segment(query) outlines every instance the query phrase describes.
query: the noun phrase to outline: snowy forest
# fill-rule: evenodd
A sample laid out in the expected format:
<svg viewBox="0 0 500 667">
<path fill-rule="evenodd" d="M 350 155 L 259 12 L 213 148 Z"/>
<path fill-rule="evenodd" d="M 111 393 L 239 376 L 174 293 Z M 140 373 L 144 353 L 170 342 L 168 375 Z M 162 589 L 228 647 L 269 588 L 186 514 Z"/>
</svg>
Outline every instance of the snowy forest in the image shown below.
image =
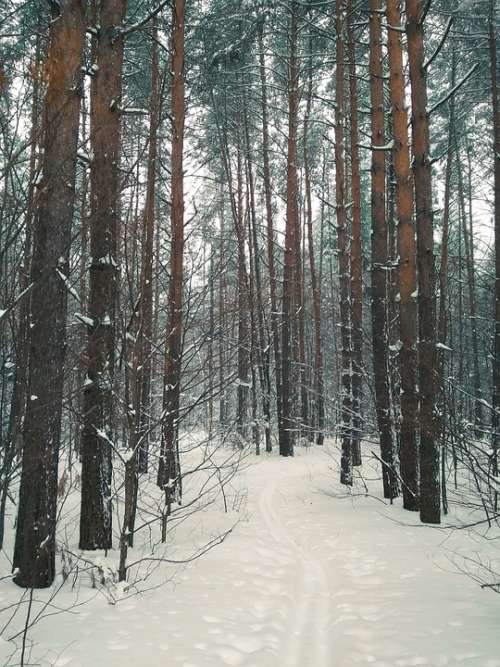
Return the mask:
<svg viewBox="0 0 500 667">
<path fill-rule="evenodd" d="M 500 3 L 494 0 L 4 0 L 0 1 L 0 665 L 242 667 L 411 667 L 500 667 Z"/>
</svg>

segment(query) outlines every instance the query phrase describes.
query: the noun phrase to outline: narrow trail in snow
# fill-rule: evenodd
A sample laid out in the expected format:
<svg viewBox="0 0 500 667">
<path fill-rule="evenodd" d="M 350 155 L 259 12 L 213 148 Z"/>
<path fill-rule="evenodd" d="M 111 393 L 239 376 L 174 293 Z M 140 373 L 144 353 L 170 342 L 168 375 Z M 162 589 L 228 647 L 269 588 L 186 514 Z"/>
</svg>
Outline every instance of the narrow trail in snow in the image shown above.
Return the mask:
<svg viewBox="0 0 500 667">
<path fill-rule="evenodd" d="M 326 667 L 332 664 L 329 647 L 330 595 L 328 589 L 326 574 L 321 563 L 296 542 L 277 512 L 275 498 L 279 485 L 273 481 L 266 485 L 259 499 L 259 510 L 269 532 L 279 546 L 287 550 L 298 568 L 296 584 L 296 599 L 292 600 L 292 617 L 289 629 L 289 641 L 286 665 L 313 665 L 317 667 Z"/>
</svg>

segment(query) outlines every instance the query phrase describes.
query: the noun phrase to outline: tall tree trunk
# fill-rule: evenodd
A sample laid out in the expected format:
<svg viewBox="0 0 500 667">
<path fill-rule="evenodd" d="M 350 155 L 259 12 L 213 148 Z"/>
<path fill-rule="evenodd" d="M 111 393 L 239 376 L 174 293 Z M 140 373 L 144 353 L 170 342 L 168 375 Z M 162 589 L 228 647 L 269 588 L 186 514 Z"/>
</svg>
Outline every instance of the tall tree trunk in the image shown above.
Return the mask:
<svg viewBox="0 0 500 667">
<path fill-rule="evenodd" d="M 296 242 L 295 277 L 294 314 L 296 322 L 296 336 L 297 340 L 296 351 L 296 357 L 298 364 L 298 370 L 297 375 L 300 392 L 300 423 L 297 430 L 302 436 L 309 434 L 309 413 L 307 379 L 305 335 L 305 319 L 304 278 L 303 253 L 302 249 L 301 216 L 297 213 L 297 226 L 295 238 Z"/>
<path fill-rule="evenodd" d="M 128 547 L 133 545 L 139 481 L 138 474 L 147 472 L 151 414 L 151 400 L 153 300 L 153 251 L 155 227 L 155 201 L 157 140 L 159 117 L 158 61 L 157 40 L 157 24 L 155 16 L 153 21 L 151 76 L 150 117 L 146 198 L 143 217 L 142 234 L 142 253 L 140 271 L 140 288 L 138 305 L 133 314 L 133 325 L 132 366 L 130 374 L 130 385 L 132 410 L 129 414 L 129 455 L 125 461 L 124 504 L 122 528 L 120 536 L 120 557 L 119 576 L 121 581 L 126 579 L 126 562 Z"/>
<path fill-rule="evenodd" d="M 34 252 L 31 270 L 32 293 L 29 367 L 28 372 L 28 398 L 24 427 L 24 443 L 17 524 L 13 564 L 17 571 L 13 581 L 21 587 L 39 588 L 51 586 L 55 575 L 55 541 L 59 447 L 60 443 L 66 333 L 67 282 L 75 188 L 75 174 L 82 79 L 81 64 L 84 41 L 84 12 L 81 0 L 61 0 L 57 7 L 53 7 L 47 64 L 48 82 L 44 108 L 44 154 L 39 198 L 33 238 Z"/>
<path fill-rule="evenodd" d="M 388 312 L 388 285 L 389 239 L 386 212 L 385 185 L 385 153 L 382 149 L 385 143 L 384 98 L 381 17 L 381 0 L 370 0 L 370 81 L 371 103 L 371 140 L 373 148 L 371 158 L 372 181 L 371 186 L 371 203 L 372 233 L 371 237 L 372 269 L 372 337 L 376 411 L 382 462 L 382 473 L 384 497 L 392 499 L 398 495 L 397 477 L 395 467 L 395 452 L 391 419 L 391 407 L 388 351 L 388 342 L 389 330 L 387 318 Z"/>
<path fill-rule="evenodd" d="M 360 168 L 358 141 L 358 100 L 356 70 L 356 59 L 354 33 L 352 0 L 348 0 L 347 7 L 347 21 L 349 64 L 350 109 L 350 140 L 352 175 L 352 227 L 350 273 L 351 283 L 351 333 L 352 355 L 352 447 L 353 465 L 361 465 L 361 443 L 362 427 L 361 408 L 362 402 L 363 352 L 362 284 L 363 272 L 361 235 L 361 191 Z"/>
<path fill-rule="evenodd" d="M 305 208 L 309 258 L 309 266 L 311 279 L 312 299 L 312 313 L 314 324 L 314 395 L 315 414 L 311 418 L 310 440 L 314 440 L 315 434 L 317 444 L 322 445 L 324 441 L 324 397 L 323 374 L 323 356 L 321 330 L 321 290 L 316 268 L 313 227 L 313 218 L 308 141 L 308 133 L 312 102 L 312 38 L 310 34 L 309 43 L 309 53 L 308 80 L 306 110 L 304 121 L 303 141 L 305 196 Z"/>
<path fill-rule="evenodd" d="M 413 511 L 418 510 L 418 454 L 416 428 L 418 399 L 416 391 L 417 369 L 417 333 L 415 233 L 413 219 L 413 194 L 408 141 L 408 119 L 405 101 L 405 83 L 401 37 L 401 17 L 399 0 L 387 0 L 386 10 L 388 31 L 389 79 L 392 110 L 394 146 L 393 150 L 394 172 L 396 183 L 396 208 L 398 221 L 399 278 L 400 314 L 400 327 L 401 413 L 402 417 L 401 428 L 400 457 L 403 499 L 404 508 Z"/>
<path fill-rule="evenodd" d="M 5 514 L 10 482 L 14 473 L 17 469 L 16 457 L 22 450 L 22 435 L 27 399 L 27 379 L 29 359 L 30 304 L 31 296 L 28 292 L 22 300 L 20 306 L 17 332 L 15 340 L 15 371 L 10 406 L 8 429 L 5 446 L 0 454 L 0 550 L 3 546 L 5 525 Z M 31 65 L 33 81 L 31 104 L 29 144 L 30 142 L 29 179 L 24 227 L 25 231 L 20 289 L 22 293 L 29 287 L 32 252 L 33 223 L 35 211 L 35 184 L 39 165 L 38 152 L 42 138 L 40 134 L 41 99 L 42 91 L 40 71 L 41 47 L 41 13 L 40 11 L 35 47 L 35 54 Z M 7 174 L 5 176 L 5 193 L 7 193 Z"/>
<path fill-rule="evenodd" d="M 258 376 L 262 394 L 264 394 L 264 383 L 260 343 L 257 320 L 257 314 L 259 298 L 256 287 L 256 277 L 254 247 L 252 240 L 252 231 L 254 214 L 248 212 L 248 208 L 252 207 L 250 189 L 251 187 L 249 173 L 250 166 L 247 159 L 246 164 L 246 174 L 247 178 L 246 191 L 247 209 L 248 245 L 248 305 L 250 326 L 249 357 L 251 388 L 251 417 L 252 435 L 256 455 L 260 455 L 260 430 L 258 419 L 257 376 Z"/>
<path fill-rule="evenodd" d="M 264 420 L 265 446 L 267 451 L 271 451 L 270 414 L 271 387 L 264 321 L 264 311 L 259 248 L 257 228 L 257 219 L 255 201 L 255 187 L 253 171 L 251 146 L 247 113 L 247 103 L 245 93 L 243 93 L 243 103 L 245 140 L 250 213 L 249 220 L 249 241 L 250 253 L 253 257 L 252 267 L 255 279 L 254 302 L 257 318 L 256 326 L 258 335 L 258 348 L 255 355 L 258 366 L 258 372 L 262 395 L 262 409 Z"/>
<path fill-rule="evenodd" d="M 437 368 L 439 387 L 439 406 L 437 420 L 436 435 L 440 434 L 442 443 L 441 476 L 441 482 L 443 502 L 443 512 L 447 514 L 446 474 L 447 458 L 446 415 L 447 406 L 445 381 L 446 347 L 448 336 L 447 296 L 450 225 L 450 212 L 452 189 L 452 173 L 455 124 L 455 99 L 453 95 L 449 103 L 448 135 L 447 156 L 445 175 L 444 204 L 442 226 L 439 278 L 438 334 L 438 349 Z M 455 48 L 453 46 L 451 68 L 451 90 L 455 85 L 456 63 L 456 55 Z"/>
<path fill-rule="evenodd" d="M 481 392 L 481 383 L 479 361 L 479 346 L 478 342 L 476 296 L 473 252 L 472 217 L 472 210 L 469 208 L 469 216 L 466 208 L 464 176 L 458 142 L 455 137 L 455 145 L 458 182 L 458 194 L 460 217 L 460 225 L 463 237 L 465 256 L 465 267 L 467 278 L 466 282 L 468 294 L 469 317 L 472 347 L 472 373 L 474 390 L 470 394 L 476 437 L 480 438 L 481 432 L 482 413 Z"/>
<path fill-rule="evenodd" d="M 96 60 L 91 86 L 91 109 L 90 128 L 91 146 L 93 155 L 90 175 L 91 187 L 90 239 L 91 259 L 88 304 L 88 316 L 92 323 L 88 325 L 87 374 L 84 390 L 80 532 L 80 549 L 107 549 L 111 547 L 111 478 L 112 472 L 110 440 L 114 438 L 113 407 L 113 388 L 115 357 L 115 324 L 118 285 L 117 248 L 120 219 L 119 210 L 120 184 L 120 107 L 122 88 L 123 38 L 118 29 L 123 23 L 126 10 L 126 0 L 99 1 L 96 14 L 99 28 L 95 50 Z"/>
<path fill-rule="evenodd" d="M 237 411 L 236 420 L 238 434 L 244 440 L 247 434 L 248 402 L 250 382 L 250 350 L 251 336 L 249 312 L 250 285 L 246 267 L 247 259 L 245 250 L 246 240 L 246 234 L 243 185 L 243 158 L 240 143 L 240 137 L 238 137 L 237 156 L 237 201 L 235 222 L 238 250 L 238 369 L 237 390 Z"/>
<path fill-rule="evenodd" d="M 214 246 L 210 245 L 210 252 L 208 288 L 209 294 L 209 335 L 207 357 L 208 387 L 207 426 L 207 437 L 210 442 L 213 436 L 214 397 L 214 391 L 215 379 L 214 374 L 215 370 L 214 361 L 214 351 L 215 323 L 215 273 L 214 250 Z"/>
<path fill-rule="evenodd" d="M 472 174 L 472 167 L 471 148 L 468 143 L 466 135 L 466 145 L 468 164 L 468 211 L 469 227 L 468 231 L 470 242 L 470 256 L 471 278 L 469 282 L 471 328 L 473 340 L 475 389 L 474 410 L 474 421 L 476 429 L 476 437 L 480 438 L 482 434 L 483 424 L 483 403 L 479 357 L 479 340 L 476 311 L 476 289 L 474 265 L 474 240 Z"/>
<path fill-rule="evenodd" d="M 398 232 L 396 221 L 396 188 L 394 170 L 394 150 L 387 154 L 386 194 L 388 241 L 387 306 L 387 333 L 389 348 L 387 353 L 389 369 L 390 396 L 394 449 L 399 455 L 400 447 L 401 423 L 401 397 L 400 386 L 401 380 L 399 358 L 400 339 L 399 296 L 399 265 Z M 386 123 L 388 127 L 386 136 L 393 138 L 393 125 L 390 113 Z"/>
<path fill-rule="evenodd" d="M 275 363 L 276 395 L 279 440 L 282 441 L 283 433 L 283 426 L 281 404 L 282 395 L 281 356 L 279 330 L 279 316 L 277 310 L 277 292 L 276 273 L 274 257 L 274 234 L 272 204 L 272 194 L 269 159 L 269 141 L 267 95 L 266 69 L 262 29 L 259 33 L 259 64 L 261 83 L 262 130 L 263 175 L 267 231 L 267 254 L 270 289 L 271 313 L 271 325 Z M 271 441 L 266 441 L 266 451 L 270 452 L 272 448 Z"/>
<path fill-rule="evenodd" d="M 280 433 L 279 449 L 282 456 L 294 456 L 295 424 L 293 416 L 294 396 L 294 383 L 292 379 L 293 345 L 292 334 L 294 321 L 296 268 L 296 237 L 298 222 L 297 175 L 297 134 L 299 94 L 298 90 L 299 76 L 297 53 L 299 15 L 299 6 L 297 0 L 292 0 L 289 27 L 288 92 L 288 133 L 287 156 L 287 192 L 283 287 L 282 322 L 282 387 L 281 402 L 283 427 Z"/>
<path fill-rule="evenodd" d="M 445 363 L 443 346 L 446 345 L 448 328 L 447 309 L 447 298 L 448 254 L 450 220 L 450 213 L 452 178 L 453 153 L 455 124 L 455 99 L 453 95 L 449 103 L 448 135 L 447 158 L 445 176 L 444 207 L 443 212 L 439 282 L 438 334 L 438 341 L 441 346 L 438 355 L 438 369 L 441 387 L 442 402 L 444 406 L 444 373 Z M 451 89 L 455 87 L 456 55 L 453 48 L 451 68 Z"/>
<path fill-rule="evenodd" d="M 492 428 L 492 475 L 498 477 L 498 452 L 500 445 L 500 105 L 498 97 L 498 72 L 495 15 L 495 0 L 490 0 L 489 31 L 489 39 L 493 119 L 494 171 L 494 208 L 495 230 L 494 234 L 495 242 L 495 305 L 494 316 L 495 320 L 494 327 L 493 393 L 492 402 L 493 409 Z M 494 505 L 497 509 L 497 492 L 495 492 Z"/>
<path fill-rule="evenodd" d="M 226 294 L 226 273 L 227 269 L 226 265 L 225 248 L 225 233 L 224 196 L 221 182 L 220 205 L 220 243 L 219 248 L 220 264 L 218 294 L 219 326 L 220 327 L 219 346 L 219 389 L 220 393 L 219 406 L 219 423 L 221 427 L 226 423 L 226 414 L 227 410 L 226 401 L 225 372 L 225 330 L 226 322 L 224 305 Z"/>
<path fill-rule="evenodd" d="M 89 256 L 89 174 L 86 167 L 82 175 L 79 197 L 80 219 L 80 250 L 79 273 L 79 304 L 80 312 L 86 312 L 88 301 L 88 290 L 87 271 Z M 83 412 L 83 394 L 80 388 L 84 386 L 86 371 L 85 355 L 87 331 L 85 326 L 80 326 L 79 331 L 78 344 L 80 352 L 76 377 L 76 385 L 78 389 L 78 432 L 76 436 L 76 450 L 79 460 L 81 460 L 82 443 L 81 442 L 82 434 L 79 426 Z M 83 95 L 81 114 L 81 128 L 80 133 L 84 142 L 88 142 L 87 116 L 88 118 L 86 99 Z"/>
<path fill-rule="evenodd" d="M 20 288 L 22 292 L 28 288 L 30 277 L 30 267 L 32 255 L 32 246 L 33 224 L 36 208 L 36 193 L 37 171 L 39 167 L 38 151 L 42 140 L 40 127 L 42 82 L 40 62 L 41 56 L 41 46 L 42 20 L 40 11 L 35 47 L 35 53 L 31 67 L 33 79 L 32 99 L 29 140 L 30 144 L 29 181 L 27 196 L 25 222 L 25 236 L 23 252 L 22 273 Z M 14 452 L 20 445 L 23 424 L 26 407 L 27 391 L 27 377 L 29 357 L 29 334 L 30 294 L 21 300 L 16 345 L 16 369 L 9 421 L 8 445 Z"/>
<path fill-rule="evenodd" d="M 415 190 L 417 239 L 418 287 L 418 351 L 418 376 L 420 407 L 419 416 L 420 438 L 420 517 L 422 522 L 440 524 L 440 460 L 439 441 L 437 437 L 435 407 L 437 384 L 437 370 L 435 280 L 432 192 L 432 182 L 429 140 L 429 126 L 427 108 L 427 91 L 424 64 L 424 40 L 422 16 L 425 4 L 424 0 L 406 0 L 408 52 L 412 108 L 413 163 Z"/>
<path fill-rule="evenodd" d="M 157 153 L 160 99 L 159 101 L 159 85 L 157 31 L 156 18 L 153 25 L 151 75 L 150 117 L 146 197 L 143 221 L 143 249 L 142 254 L 139 305 L 138 332 L 136 339 L 134 367 L 136 368 L 136 420 L 137 420 L 134 449 L 138 447 L 137 458 L 138 472 L 147 472 L 148 466 L 149 435 L 151 420 L 152 337 L 153 333 L 153 252 L 155 229 L 155 208 Z"/>
<path fill-rule="evenodd" d="M 340 287 L 340 306 L 342 357 L 342 422 L 341 433 L 342 445 L 341 468 L 341 482 L 346 485 L 352 485 L 352 441 L 351 420 L 352 406 L 350 312 L 350 280 L 349 257 L 346 205 L 346 198 L 344 136 L 344 59 L 345 55 L 344 42 L 344 0 L 336 0 L 336 109 L 335 132 L 336 198 L 336 212 L 338 243 L 338 263 Z"/>
<path fill-rule="evenodd" d="M 158 485 L 164 489 L 166 506 L 168 516 L 172 502 L 180 492 L 180 465 L 178 449 L 178 431 L 180 395 L 182 348 L 183 304 L 184 207 L 183 156 L 185 109 L 185 92 L 184 69 L 185 38 L 184 34 L 185 8 L 185 0 L 175 0 L 172 7 L 171 106 L 172 129 L 171 166 L 171 240 L 170 263 L 169 306 L 167 325 L 162 430 L 161 450 L 158 474 Z"/>
</svg>

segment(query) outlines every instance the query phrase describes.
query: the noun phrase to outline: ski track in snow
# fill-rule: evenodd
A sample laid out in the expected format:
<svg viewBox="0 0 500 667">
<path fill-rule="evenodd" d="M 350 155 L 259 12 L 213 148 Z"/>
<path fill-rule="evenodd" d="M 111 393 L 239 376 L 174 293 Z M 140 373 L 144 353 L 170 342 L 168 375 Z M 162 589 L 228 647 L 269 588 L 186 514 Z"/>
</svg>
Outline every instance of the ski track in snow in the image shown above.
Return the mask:
<svg viewBox="0 0 500 667">
<path fill-rule="evenodd" d="M 328 648 L 328 636 L 327 631 L 330 619 L 327 579 L 322 564 L 308 555 L 306 550 L 298 545 L 279 517 L 274 505 L 279 484 L 273 481 L 260 493 L 259 510 L 269 532 L 278 545 L 294 556 L 299 569 L 296 585 L 295 598 L 292 602 L 292 617 L 289 621 L 290 640 L 287 655 L 287 665 L 314 665 L 318 667 L 328 667 L 331 658 Z"/>
</svg>

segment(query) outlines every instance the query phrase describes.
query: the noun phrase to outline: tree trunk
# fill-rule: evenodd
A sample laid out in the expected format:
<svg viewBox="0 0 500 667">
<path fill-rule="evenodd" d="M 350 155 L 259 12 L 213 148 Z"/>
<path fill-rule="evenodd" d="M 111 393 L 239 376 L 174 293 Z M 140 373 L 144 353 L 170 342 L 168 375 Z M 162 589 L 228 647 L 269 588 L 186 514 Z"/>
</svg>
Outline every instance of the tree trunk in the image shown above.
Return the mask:
<svg viewBox="0 0 500 667">
<path fill-rule="evenodd" d="M 241 148 L 238 142 L 237 151 L 237 196 L 236 217 L 235 221 L 238 250 L 238 358 L 237 401 L 237 412 L 236 419 L 238 432 L 243 441 L 246 437 L 247 433 L 248 403 L 250 380 L 250 352 L 251 334 L 249 318 L 249 305 L 250 289 L 246 266 L 247 262 L 245 249 L 246 237 L 246 229 L 244 219 L 245 215 L 243 201 L 243 169 Z"/>
<path fill-rule="evenodd" d="M 29 292 L 22 300 L 20 306 L 17 333 L 14 343 L 15 347 L 15 372 L 10 407 L 8 428 L 6 442 L 0 457 L 0 549 L 4 546 L 5 514 L 9 485 L 17 466 L 16 458 L 22 450 L 22 433 L 27 401 L 27 378 L 29 359 L 30 304 L 31 296 Z M 37 154 L 42 137 L 40 136 L 41 92 L 40 60 L 41 56 L 41 14 L 40 12 L 35 47 L 35 54 L 31 66 L 33 74 L 32 104 L 30 120 L 30 141 L 29 180 L 24 227 L 25 231 L 20 289 L 21 293 L 29 287 L 32 250 L 33 225 L 35 210 L 35 188 L 39 159 Z M 8 181 L 7 174 L 5 174 L 5 188 Z"/>
<path fill-rule="evenodd" d="M 270 288 L 271 314 L 271 324 L 275 364 L 276 392 L 278 427 L 280 443 L 283 437 L 283 428 L 281 404 L 282 395 L 281 356 L 279 330 L 279 316 L 277 310 L 277 293 L 276 274 L 274 256 L 274 236 L 272 202 L 272 194 L 269 159 L 269 142 L 267 96 L 266 71 L 262 30 L 259 33 L 259 58 L 261 85 L 262 125 L 263 178 L 264 186 L 267 233 L 267 254 Z M 270 452 L 272 448 L 270 439 L 266 444 L 266 451 Z"/>
<path fill-rule="evenodd" d="M 140 269 L 140 286 L 138 304 L 132 316 L 133 343 L 130 376 L 130 399 L 125 402 L 132 405 L 132 412 L 128 411 L 129 419 L 129 455 L 125 462 L 124 507 L 122 528 L 120 536 L 120 577 L 126 578 L 126 561 L 128 546 L 133 546 L 139 481 L 138 473 L 147 473 L 151 416 L 152 335 L 153 295 L 153 251 L 155 227 L 155 201 L 157 142 L 157 134 L 159 119 L 158 63 L 157 42 L 157 26 L 155 17 L 153 24 L 151 75 L 150 124 L 148 153 L 146 198 L 142 223 L 142 253 Z M 138 213 L 135 218 L 139 220 Z"/>
<path fill-rule="evenodd" d="M 453 95 L 449 104 L 448 136 L 447 157 L 445 176 L 444 206 L 443 213 L 439 281 L 438 335 L 438 342 L 442 345 L 446 345 L 448 328 L 448 322 L 446 309 L 447 297 L 448 253 L 450 218 L 451 190 L 455 120 L 455 99 Z M 444 350 L 441 346 L 438 355 L 438 369 L 441 386 L 442 401 L 444 405 L 444 371 L 445 365 Z M 453 50 L 451 68 L 452 66 L 451 80 L 450 85 L 453 90 L 455 83 L 456 59 L 455 49 Z"/>
<path fill-rule="evenodd" d="M 492 475 L 498 477 L 498 452 L 500 445 L 500 105 L 498 97 L 498 73 L 495 16 L 495 0 L 491 0 L 489 22 L 489 40 L 491 75 L 491 89 L 492 95 L 494 162 L 494 208 L 495 230 L 494 234 L 495 242 L 495 306 L 494 315 L 495 321 L 494 325 L 493 368 L 493 391 L 492 404 L 493 408 L 492 427 L 492 445 L 493 453 L 491 459 Z M 497 510 L 497 494 L 495 490 L 494 506 Z"/>
<path fill-rule="evenodd" d="M 344 0 L 336 0 L 336 109 L 335 132 L 336 198 L 336 212 L 338 243 L 338 264 L 340 287 L 340 306 L 342 357 L 342 411 L 341 418 L 342 422 L 341 433 L 342 446 L 341 467 L 341 484 L 352 485 L 352 466 L 353 462 L 352 451 L 351 415 L 352 411 L 350 314 L 350 280 L 349 257 L 346 205 L 346 197 L 344 139 L 344 59 L 345 55 L 343 30 L 344 26 Z"/>
<path fill-rule="evenodd" d="M 399 0 L 387 0 L 386 10 L 388 30 L 389 79 L 392 110 L 394 141 L 393 155 L 396 186 L 396 208 L 398 219 L 400 322 L 401 413 L 402 417 L 401 428 L 400 457 L 403 499 L 404 508 L 413 511 L 418 510 L 418 454 L 416 430 L 417 410 L 418 401 L 416 392 L 417 368 L 417 329 L 415 233 L 413 219 L 413 193 L 408 142 L 408 119 L 405 101 L 405 83 L 400 29 L 401 17 Z"/>
<path fill-rule="evenodd" d="M 287 190 L 283 288 L 282 321 L 282 388 L 281 402 L 283 427 L 280 433 L 279 449 L 282 456 L 294 456 L 295 424 L 293 416 L 294 396 L 294 383 L 292 379 L 293 345 L 292 335 L 295 305 L 294 301 L 296 273 L 296 237 L 298 221 L 297 182 L 297 132 L 299 95 L 298 91 L 299 75 L 297 56 L 299 9 L 297 0 L 292 0 L 289 30 L 288 91 L 288 133 L 287 156 Z"/>
<path fill-rule="evenodd" d="M 384 99 L 381 18 L 381 0 L 370 0 L 370 58 L 371 126 L 372 146 L 380 150 L 372 150 L 371 161 L 372 182 L 371 187 L 371 203 L 372 233 L 371 237 L 372 269 L 372 336 L 376 412 L 382 462 L 382 473 L 384 497 L 391 499 L 399 495 L 395 465 L 395 453 L 391 420 L 391 408 L 388 352 L 388 284 L 389 240 L 386 213 L 385 184 L 385 152 L 380 149 L 385 143 Z"/>
<path fill-rule="evenodd" d="M 406 0 L 408 52 L 412 107 L 413 164 L 415 188 L 418 277 L 418 352 L 418 376 L 420 407 L 419 418 L 420 438 L 420 517 L 422 522 L 440 524 L 440 461 L 439 442 L 437 437 L 435 407 L 437 383 L 437 370 L 435 280 L 432 191 L 432 182 L 429 140 L 429 128 L 427 108 L 427 91 L 424 64 L 424 43 L 423 24 L 421 18 L 425 3 L 423 0 Z"/>
<path fill-rule="evenodd" d="M 316 444 L 322 445 L 324 441 L 324 397 L 323 374 L 323 356 L 321 330 L 321 290 L 316 269 L 313 228 L 313 219 L 308 141 L 308 132 L 312 101 L 312 39 L 310 35 L 309 44 L 309 56 L 307 102 L 306 112 L 304 120 L 304 128 L 303 137 L 304 167 L 306 222 L 308 241 L 309 261 L 312 295 L 312 313 L 314 325 L 314 395 L 315 415 L 311 419 L 310 440 L 314 440 L 316 434 Z"/>
<path fill-rule="evenodd" d="M 152 406 L 151 395 L 153 316 L 153 250 L 155 230 L 155 210 L 157 151 L 160 101 L 159 96 L 158 50 L 157 43 L 157 27 L 155 18 L 153 25 L 151 76 L 150 118 L 146 197 L 143 222 L 143 250 L 142 254 L 139 304 L 138 333 L 135 346 L 136 390 L 136 418 L 137 422 L 134 449 L 138 447 L 137 456 L 137 465 L 139 474 L 148 471 L 148 457 Z"/>
<path fill-rule="evenodd" d="M 13 581 L 21 587 L 39 588 L 51 586 L 55 575 L 55 541 L 59 447 L 60 443 L 66 333 L 67 278 L 69 271 L 69 256 L 75 188 L 75 174 L 82 79 L 81 64 L 84 41 L 84 13 L 81 0 L 61 0 L 57 8 L 53 7 L 47 63 L 48 83 L 44 108 L 44 154 L 38 204 L 33 237 L 34 252 L 31 270 L 32 293 L 29 367 L 28 372 L 28 399 L 24 427 L 24 445 L 13 566 L 17 571 Z"/>
<path fill-rule="evenodd" d="M 352 447 L 353 465 L 361 466 L 361 447 L 362 425 L 361 411 L 362 397 L 363 359 L 362 352 L 363 344 L 362 289 L 363 269 L 361 235 L 361 192 L 360 165 L 358 143 L 358 99 L 356 73 L 356 58 L 354 34 L 352 0 L 348 0 L 347 7 L 347 21 L 349 65 L 350 108 L 350 139 L 352 174 L 352 230 L 350 268 L 351 288 L 351 334 L 352 356 Z"/>
<path fill-rule="evenodd" d="M 87 374 L 84 389 L 84 407 L 82 441 L 82 460 L 80 538 L 80 549 L 107 549 L 111 547 L 111 479 L 112 471 L 110 442 L 113 438 L 114 429 L 112 404 L 115 357 L 115 323 L 118 285 L 117 250 L 119 223 L 120 171 L 120 107 L 122 87 L 123 37 L 117 30 L 123 24 L 126 8 L 126 0 L 110 0 L 98 4 L 97 18 L 99 27 L 96 48 L 96 68 L 92 76 L 90 132 L 92 150 L 90 236 L 91 256 L 88 313 L 91 323 L 88 327 Z"/>
<path fill-rule="evenodd" d="M 225 330 L 226 322 L 224 305 L 226 294 L 226 270 L 227 272 L 225 253 L 225 234 L 224 195 L 221 183 L 220 204 L 220 244 L 219 248 L 220 258 L 220 266 L 218 292 L 219 325 L 220 329 L 219 344 L 219 389 L 220 393 L 219 406 L 219 423 L 221 427 L 226 424 L 226 415 L 227 411 L 226 400 L 225 373 Z"/>
<path fill-rule="evenodd" d="M 446 356 L 446 346 L 448 337 L 447 287 L 449 251 L 450 209 L 452 189 L 452 173 L 455 124 L 455 99 L 452 95 L 449 105 L 448 134 L 447 157 L 445 175 L 444 204 L 442 226 L 441 247 L 439 277 L 438 337 L 439 348 L 437 355 L 437 368 L 439 387 L 439 406 L 437 418 L 436 435 L 440 434 L 442 443 L 441 476 L 441 483 L 444 514 L 448 512 L 446 490 L 447 444 L 446 413 L 447 407 L 445 379 Z M 451 68 L 451 79 L 450 84 L 452 90 L 455 86 L 456 60 L 456 52 L 453 46 Z"/>
<path fill-rule="evenodd" d="M 471 400 L 470 408 L 473 416 L 476 437 L 479 438 L 481 434 L 482 411 L 481 396 L 481 383 L 479 361 L 479 349 L 477 329 L 476 306 L 476 296 L 473 251 L 472 220 L 472 211 L 470 207 L 468 216 L 464 194 L 465 188 L 462 163 L 457 139 L 455 136 L 455 145 L 458 179 L 458 193 L 460 226 L 463 237 L 465 256 L 465 267 L 467 278 L 467 285 L 470 329 L 472 346 L 472 373 L 474 390 L 469 393 Z"/>
<path fill-rule="evenodd" d="M 295 270 L 294 293 L 294 327 L 292 327 L 293 335 L 296 342 L 294 346 L 294 360 L 297 365 L 297 369 L 294 375 L 298 382 L 300 403 L 300 420 L 296 427 L 298 433 L 302 437 L 308 434 L 309 430 L 309 414 L 306 363 L 305 332 L 305 321 L 304 276 L 302 242 L 301 215 L 297 211 L 295 241 Z"/>
<path fill-rule="evenodd" d="M 183 154 L 185 107 L 184 56 L 184 34 L 185 0 L 175 0 L 172 9 L 171 104 L 172 130 L 171 165 L 171 239 L 170 262 L 169 309 L 167 323 L 166 352 L 163 403 L 162 436 L 158 478 L 158 485 L 164 489 L 167 514 L 170 514 L 171 503 L 180 493 L 180 466 L 178 448 L 178 432 L 182 351 L 183 300 L 184 203 Z"/>
<path fill-rule="evenodd" d="M 249 219 L 249 241 L 250 253 L 253 257 L 252 265 L 255 280 L 254 303 L 257 313 L 257 329 L 258 337 L 257 341 L 258 349 L 254 348 L 255 360 L 258 365 L 258 372 L 262 395 L 262 409 L 264 421 L 265 447 L 267 451 L 271 451 L 270 415 L 271 385 L 264 322 L 264 307 L 262 297 L 263 293 L 262 286 L 260 263 L 260 254 L 257 229 L 257 219 L 255 201 L 255 186 L 252 168 L 252 155 L 247 114 L 247 103 L 245 93 L 243 93 L 245 139 L 250 214 Z"/>
<path fill-rule="evenodd" d="M 39 159 L 37 155 L 42 140 L 40 123 L 41 109 L 41 87 L 42 80 L 40 63 L 41 55 L 41 46 L 42 20 L 40 11 L 35 47 L 35 55 L 31 67 L 33 75 L 32 105 L 30 120 L 30 133 L 29 138 L 30 146 L 29 181 L 26 206 L 25 227 L 25 236 L 22 265 L 23 269 L 20 287 L 21 291 L 27 289 L 30 282 L 30 267 L 32 256 L 32 246 L 33 224 L 35 213 L 35 197 L 37 174 L 39 166 Z M 29 358 L 29 335 L 30 293 L 20 303 L 19 322 L 15 345 L 16 351 L 16 369 L 9 421 L 8 446 L 14 451 L 20 448 L 22 437 L 22 428 L 26 409 L 27 391 L 27 377 Z"/>
</svg>

